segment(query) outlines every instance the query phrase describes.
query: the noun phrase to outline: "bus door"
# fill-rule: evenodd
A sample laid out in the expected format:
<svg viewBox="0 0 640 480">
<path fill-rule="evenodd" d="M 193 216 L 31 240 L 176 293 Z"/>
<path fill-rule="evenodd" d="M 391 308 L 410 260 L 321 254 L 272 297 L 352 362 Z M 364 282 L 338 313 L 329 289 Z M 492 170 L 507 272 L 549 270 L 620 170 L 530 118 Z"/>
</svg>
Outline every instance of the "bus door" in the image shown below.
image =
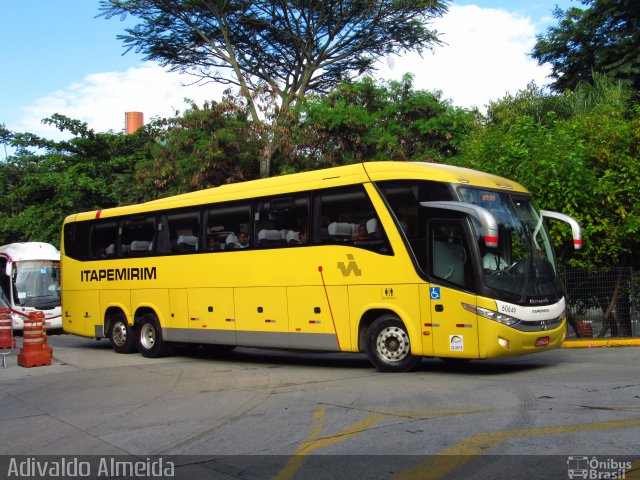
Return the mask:
<svg viewBox="0 0 640 480">
<path fill-rule="evenodd" d="M 473 284 L 473 263 L 465 232 L 465 221 L 461 218 L 445 218 L 430 220 L 427 227 L 428 249 L 428 267 L 430 275 L 435 279 L 427 287 L 431 318 L 425 325 L 431 328 L 431 335 L 433 343 L 433 355 L 441 357 L 479 358 L 477 316 L 464 308 L 464 304 L 475 306 L 477 302 L 477 296 L 471 292 Z"/>
</svg>

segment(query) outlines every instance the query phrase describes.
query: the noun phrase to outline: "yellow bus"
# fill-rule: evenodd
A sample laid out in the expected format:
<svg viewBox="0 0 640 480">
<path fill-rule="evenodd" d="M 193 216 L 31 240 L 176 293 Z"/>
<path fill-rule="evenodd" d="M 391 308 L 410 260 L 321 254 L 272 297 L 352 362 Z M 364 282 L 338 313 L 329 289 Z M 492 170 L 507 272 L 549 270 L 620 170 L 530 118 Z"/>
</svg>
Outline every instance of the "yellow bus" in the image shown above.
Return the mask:
<svg viewBox="0 0 640 480">
<path fill-rule="evenodd" d="M 240 346 L 365 353 L 376 368 L 382 371 L 409 371 L 424 356 L 458 360 L 520 355 L 559 347 L 565 338 L 565 300 L 558 283 L 553 249 L 542 219 L 548 216 L 571 223 L 576 248 L 581 244 L 579 224 L 565 215 L 537 210 L 525 188 L 513 181 L 472 170 L 437 164 L 394 162 L 370 162 L 226 185 L 140 204 L 71 215 L 64 220 L 61 240 L 63 323 L 65 332 L 92 338 L 108 338 L 116 353 L 139 352 L 148 358 L 165 355 L 173 343 L 195 343 L 221 352 Z"/>
</svg>

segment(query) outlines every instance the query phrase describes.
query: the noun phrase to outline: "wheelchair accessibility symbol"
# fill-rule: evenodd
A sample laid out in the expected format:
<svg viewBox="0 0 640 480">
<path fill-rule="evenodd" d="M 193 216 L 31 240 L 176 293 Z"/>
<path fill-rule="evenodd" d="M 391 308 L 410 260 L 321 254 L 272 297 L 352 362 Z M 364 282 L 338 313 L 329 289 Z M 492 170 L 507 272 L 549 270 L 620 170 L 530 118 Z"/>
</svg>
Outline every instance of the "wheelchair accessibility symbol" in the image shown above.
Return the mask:
<svg viewBox="0 0 640 480">
<path fill-rule="evenodd" d="M 438 300 L 441 298 L 440 287 L 431 287 L 430 290 L 430 298 L 433 300 Z"/>
</svg>

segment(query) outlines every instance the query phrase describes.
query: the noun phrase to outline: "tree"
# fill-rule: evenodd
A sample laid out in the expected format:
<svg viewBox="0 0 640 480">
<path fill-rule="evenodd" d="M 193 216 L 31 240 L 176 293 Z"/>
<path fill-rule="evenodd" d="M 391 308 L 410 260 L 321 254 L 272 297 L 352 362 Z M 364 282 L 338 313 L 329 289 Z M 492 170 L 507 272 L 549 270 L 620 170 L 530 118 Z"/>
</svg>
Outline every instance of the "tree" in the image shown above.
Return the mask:
<svg viewBox="0 0 640 480">
<path fill-rule="evenodd" d="M 259 156 L 259 143 L 245 108 L 234 97 L 225 96 L 221 102 L 207 102 L 201 108 L 194 104 L 179 117 L 154 121 L 144 127 L 155 140 L 144 145 L 145 152 L 136 166 L 136 177 L 146 198 L 159 198 L 170 195 L 212 187 L 227 183 L 257 178 L 258 172 L 254 159 Z"/>
<path fill-rule="evenodd" d="M 585 9 L 574 7 L 564 11 L 556 7 L 554 15 L 559 25 L 550 27 L 544 35 L 538 35 L 532 54 L 539 64 L 550 63 L 552 67 L 553 89 L 558 92 L 568 89 L 573 90 L 582 81 L 591 82 L 594 71 L 624 81 L 636 91 L 640 90 L 640 3 L 636 0 L 582 0 L 583 5 L 589 7 Z"/>
<path fill-rule="evenodd" d="M 247 103 L 253 122 L 257 125 L 263 121 L 253 94 L 258 89 L 269 89 L 278 99 L 272 124 L 276 124 L 292 104 L 309 92 L 326 92 L 341 80 L 372 71 L 375 61 L 384 55 L 413 50 L 420 52 L 438 41 L 436 32 L 427 28 L 428 22 L 446 11 L 446 0 L 316 0 L 307 2 L 299 0 L 178 0 L 169 2 L 164 0 L 101 0 L 101 13 L 107 18 L 130 15 L 139 18 L 141 22 L 121 36 L 127 49 L 142 52 L 147 60 L 156 60 L 175 71 L 189 72 L 204 80 L 236 85 Z M 278 129 L 265 128 L 262 133 L 263 149 L 260 160 L 260 176 L 269 176 L 271 157 L 279 142 Z"/>
<path fill-rule="evenodd" d="M 294 170 L 303 170 L 371 160 L 443 161 L 457 154 L 459 145 L 464 135 L 471 131 L 477 117 L 476 113 L 460 108 L 456 108 L 441 99 L 439 93 L 413 89 L 413 76 L 405 75 L 401 81 L 377 82 L 368 77 L 356 82 L 343 82 L 332 92 L 327 95 L 317 95 L 300 104 L 299 114 L 300 122 L 292 128 Z"/>
<path fill-rule="evenodd" d="M 41 138 L 28 133 L 11 133 L 7 135 L 9 145 L 15 149 L 15 153 L 0 164 L 0 195 L 3 199 L 0 209 L 0 244 L 16 241 L 42 241 L 58 244 L 62 222 L 66 216 L 74 212 L 106 208 L 141 199 L 133 180 L 133 168 L 142 144 L 149 141 L 143 134 L 131 135 L 104 133 L 96 133 L 83 123 L 55 113 L 51 118 L 43 121 L 75 135 L 72 139 L 58 142 Z"/>
</svg>

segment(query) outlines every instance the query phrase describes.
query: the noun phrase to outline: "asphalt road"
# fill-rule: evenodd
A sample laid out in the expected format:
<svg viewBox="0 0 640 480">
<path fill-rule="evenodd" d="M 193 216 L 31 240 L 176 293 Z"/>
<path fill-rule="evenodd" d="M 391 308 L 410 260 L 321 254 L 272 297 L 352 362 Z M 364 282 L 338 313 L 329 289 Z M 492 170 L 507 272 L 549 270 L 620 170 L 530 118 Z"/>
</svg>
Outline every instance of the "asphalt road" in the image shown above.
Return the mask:
<svg viewBox="0 0 640 480">
<path fill-rule="evenodd" d="M 223 357 L 210 356 L 199 350 L 184 350 L 163 359 L 147 359 L 137 354 L 117 355 L 106 342 L 62 335 L 48 337 L 54 353 L 51 366 L 24 368 L 17 365 L 15 350 L 4 369 L 0 368 L 0 478 L 60 478 L 49 468 L 66 468 L 66 478 L 187 478 L 191 479 L 316 478 L 571 478 L 611 478 L 615 471 L 630 479 L 639 474 L 640 440 L 640 350 L 634 347 L 557 350 L 530 356 L 452 366 L 437 359 L 424 359 L 415 372 L 403 374 L 379 373 L 372 368 L 364 355 L 288 352 L 239 348 Z M 106 464 L 113 460 L 122 462 L 119 472 Z"/>
</svg>

